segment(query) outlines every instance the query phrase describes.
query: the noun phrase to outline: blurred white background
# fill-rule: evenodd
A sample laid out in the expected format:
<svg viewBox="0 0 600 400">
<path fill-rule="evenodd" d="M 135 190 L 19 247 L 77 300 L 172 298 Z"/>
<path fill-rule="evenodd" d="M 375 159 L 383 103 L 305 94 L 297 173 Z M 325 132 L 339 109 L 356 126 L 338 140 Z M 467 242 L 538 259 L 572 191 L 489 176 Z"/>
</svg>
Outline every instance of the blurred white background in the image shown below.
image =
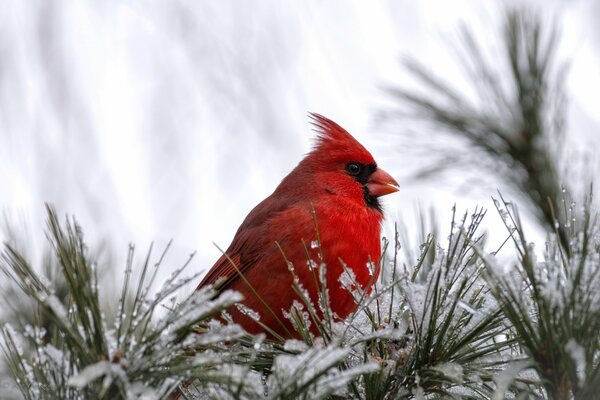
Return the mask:
<svg viewBox="0 0 600 400">
<path fill-rule="evenodd" d="M 446 182 L 416 182 L 408 178 L 414 165 L 406 162 L 398 134 L 405 126 L 383 129 L 376 115 L 395 105 L 383 88 L 412 83 L 400 64 L 407 54 L 429 65 L 438 75 L 459 84 L 461 78 L 453 58 L 452 44 L 461 21 L 472 27 L 482 42 L 493 44 L 502 16 L 499 2 L 430 0 L 422 1 L 318 1 L 296 2 L 264 1 L 96 1 L 4 0 L 0 14 L 0 206 L 10 226 L 15 227 L 36 258 L 43 242 L 44 202 L 54 203 L 59 213 L 76 215 L 91 245 L 105 240 L 119 265 L 124 264 L 128 242 L 134 242 L 143 253 L 152 240 L 160 246 L 174 238 L 169 268 L 178 267 L 193 250 L 199 251 L 191 267 L 196 271 L 209 268 L 220 253 L 212 243 L 226 248 L 240 222 L 256 203 L 266 197 L 308 150 L 312 136 L 306 112 L 314 111 L 330 117 L 354 134 L 374 155 L 381 166 L 398 178 L 402 191 L 385 199 L 388 221 L 410 224 L 417 204 L 423 210 L 433 206 L 446 224 L 453 203 L 462 209 L 478 204 L 490 209 L 486 226 L 503 238 L 490 198 L 501 183 L 491 182 L 481 190 L 465 191 L 459 179 Z M 595 1 L 554 1 L 511 2 L 541 7 L 562 26 L 561 56 L 570 61 L 567 87 L 571 103 L 568 131 L 585 137 L 600 127 L 600 46 L 600 6 Z"/>
</svg>

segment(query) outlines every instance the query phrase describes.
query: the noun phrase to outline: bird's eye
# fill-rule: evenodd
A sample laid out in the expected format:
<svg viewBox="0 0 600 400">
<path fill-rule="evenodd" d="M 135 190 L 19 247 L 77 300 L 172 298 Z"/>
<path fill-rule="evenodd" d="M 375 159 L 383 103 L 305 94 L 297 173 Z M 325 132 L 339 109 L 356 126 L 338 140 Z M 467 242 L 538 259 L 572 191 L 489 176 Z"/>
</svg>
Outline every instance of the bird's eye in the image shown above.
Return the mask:
<svg viewBox="0 0 600 400">
<path fill-rule="evenodd" d="M 356 163 L 350 163 L 346 165 L 346 169 L 350 175 L 356 176 L 357 175 L 361 172 L 362 169 L 360 164 Z"/>
</svg>

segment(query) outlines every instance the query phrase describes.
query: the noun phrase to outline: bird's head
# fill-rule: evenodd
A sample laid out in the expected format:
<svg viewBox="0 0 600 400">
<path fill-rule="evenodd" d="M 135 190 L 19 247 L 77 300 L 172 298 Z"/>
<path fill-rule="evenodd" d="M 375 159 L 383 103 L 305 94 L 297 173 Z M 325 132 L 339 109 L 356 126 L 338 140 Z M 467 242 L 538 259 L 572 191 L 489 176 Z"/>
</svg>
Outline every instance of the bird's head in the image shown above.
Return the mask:
<svg viewBox="0 0 600 400">
<path fill-rule="evenodd" d="M 315 182 L 322 189 L 333 195 L 339 195 L 365 202 L 367 206 L 381 211 L 378 197 L 398 191 L 398 183 L 386 172 L 378 167 L 372 155 L 353 137 L 344 129 L 334 122 L 318 114 L 311 113 L 312 122 L 318 133 L 318 137 L 313 149 L 300 164 L 316 177 Z"/>
</svg>

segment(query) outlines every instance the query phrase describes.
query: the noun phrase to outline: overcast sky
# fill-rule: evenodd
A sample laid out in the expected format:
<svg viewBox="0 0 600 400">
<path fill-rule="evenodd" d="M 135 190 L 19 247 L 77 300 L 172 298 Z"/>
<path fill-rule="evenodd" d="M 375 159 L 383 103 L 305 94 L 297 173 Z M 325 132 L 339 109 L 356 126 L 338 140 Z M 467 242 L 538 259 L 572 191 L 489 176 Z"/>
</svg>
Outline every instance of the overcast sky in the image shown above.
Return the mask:
<svg viewBox="0 0 600 400">
<path fill-rule="evenodd" d="M 107 239 L 120 264 L 130 241 L 145 249 L 152 240 L 161 245 L 173 238 L 172 268 L 182 263 L 189 252 L 198 251 L 193 270 L 208 269 L 219 255 L 212 242 L 225 248 L 245 215 L 274 188 L 310 148 L 312 135 L 306 114 L 312 110 L 334 119 L 357 137 L 386 170 L 399 178 L 401 191 L 385 199 L 388 221 L 404 223 L 418 205 L 425 209 L 432 206 L 446 219 L 454 202 L 461 208 L 479 205 L 492 209 L 490 198 L 500 184 L 492 182 L 481 190 L 466 193 L 459 179 L 442 182 L 415 182 L 408 179 L 410 168 L 401 150 L 403 144 L 393 130 L 378 123 L 377 114 L 394 104 L 382 88 L 413 83 L 400 64 L 402 58 L 411 55 L 451 82 L 462 83 L 451 48 L 461 21 L 472 28 L 481 42 L 493 48 L 502 12 L 496 1 L 308 1 L 304 2 L 244 1 L 36 1 L 6 0 L 0 18 L 0 207 L 14 226 L 29 226 L 29 232 L 21 232 L 36 250 L 42 241 L 43 202 L 53 203 L 61 214 L 75 214 L 92 244 Z M 562 38 L 560 56 L 571 63 L 567 86 L 571 103 L 569 130 L 585 148 L 587 136 L 597 132 L 600 122 L 599 7 L 590 1 L 544 1 L 547 18 L 554 17 L 561 27 Z M 491 211 L 487 222 L 492 228 L 500 222 Z M 509 2 L 534 6 L 542 2 Z"/>
</svg>

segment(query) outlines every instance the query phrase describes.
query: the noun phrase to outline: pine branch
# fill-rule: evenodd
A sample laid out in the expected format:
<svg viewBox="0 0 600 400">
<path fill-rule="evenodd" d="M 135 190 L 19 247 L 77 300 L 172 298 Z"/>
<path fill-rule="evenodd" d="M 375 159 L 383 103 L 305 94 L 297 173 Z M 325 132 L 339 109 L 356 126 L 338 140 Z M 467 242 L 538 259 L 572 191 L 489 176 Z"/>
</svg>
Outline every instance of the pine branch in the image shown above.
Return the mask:
<svg viewBox="0 0 600 400">
<path fill-rule="evenodd" d="M 591 198 L 587 199 L 583 218 L 574 229 L 569 230 L 569 251 L 565 251 L 555 240 L 546 244 L 543 261 L 537 261 L 533 245 L 527 242 L 515 207 L 503 200 L 497 203 L 499 211 L 511 233 L 519 254 L 519 263 L 515 270 L 516 274 L 497 267 L 491 258 L 486 258 L 487 272 L 486 276 L 494 295 L 500 303 L 504 314 L 511 324 L 515 339 L 530 358 L 548 396 L 555 400 L 592 398 L 600 389 L 598 374 L 600 367 L 600 296 L 597 291 L 600 286 L 600 250 L 598 217 L 591 209 Z"/>
<path fill-rule="evenodd" d="M 463 28 L 461 38 L 465 49 L 461 61 L 468 81 L 472 82 L 476 97 L 476 104 L 469 100 L 466 95 L 439 79 L 425 66 L 415 61 L 406 62 L 408 69 L 423 86 L 423 92 L 400 88 L 391 89 L 390 93 L 413 111 L 413 117 L 430 124 L 439 131 L 435 135 L 445 134 L 461 140 L 470 150 L 449 153 L 447 148 L 441 149 L 440 158 L 433 165 L 422 170 L 421 177 L 438 175 L 454 166 L 480 171 L 482 167 L 511 186 L 515 193 L 522 194 L 540 223 L 552 231 L 558 217 L 560 223 L 557 231 L 565 248 L 568 244 L 565 226 L 568 222 L 560 200 L 565 197 L 562 188 L 570 182 L 564 180 L 559 169 L 562 159 L 565 100 L 562 87 L 563 75 L 562 68 L 555 68 L 555 53 L 558 35 L 555 30 L 545 28 L 537 15 L 515 10 L 506 13 L 501 43 L 504 49 L 503 60 L 487 60 L 483 50 L 486 46 L 478 43 L 471 31 Z M 408 139 L 413 143 L 420 140 L 412 135 Z"/>
<path fill-rule="evenodd" d="M 59 298 L 48 280 L 37 273 L 34 267 L 14 248 L 7 245 L 1 256 L 0 268 L 49 320 L 48 328 L 38 319 L 31 325 L 25 325 L 24 330 L 16 331 L 7 325 L 2 329 L 4 340 L 2 347 L 12 373 L 25 399 L 53 399 L 57 396 L 66 399 L 92 398 L 107 399 L 129 398 L 144 393 L 157 397 L 164 397 L 180 382 L 192 375 L 200 382 L 212 382 L 217 379 L 212 371 L 218 366 L 232 361 L 235 356 L 224 344 L 241 336 L 244 332 L 236 326 L 208 322 L 241 298 L 237 293 L 227 292 L 216 298 L 214 290 L 207 288 L 196 292 L 189 298 L 177 304 L 167 301 L 182 287 L 199 277 L 180 278 L 187 264 L 177 270 L 154 296 L 150 296 L 150 289 L 163 258 L 151 267 L 149 253 L 132 299 L 128 290 L 133 264 L 133 247 L 130 251 L 122 294 L 118 302 L 119 314 L 114 324 L 109 326 L 100 305 L 96 263 L 89 258 L 81 230 L 74 220 L 61 225 L 53 209 L 48 206 L 48 238 L 54 251 L 56 263 L 69 288 L 66 298 Z M 184 355 L 194 348 L 212 349 L 190 357 Z M 166 304 L 171 310 L 164 315 L 158 312 Z M 18 343 L 29 343 L 30 354 Z M 46 329 L 52 330 L 53 334 L 47 340 Z M 204 326 L 202 333 L 197 333 L 199 325 Z M 152 277 L 147 279 L 147 272 L 152 270 Z M 217 350 L 223 354 L 215 356 Z"/>
<path fill-rule="evenodd" d="M 542 268 L 536 263 L 513 213 L 504 214 L 515 237 L 523 277 L 517 284 L 493 274 L 494 258 L 482 255 L 483 238 L 476 231 L 485 213 L 481 209 L 454 219 L 445 251 L 429 236 L 415 265 L 400 264 L 400 246 L 394 245 L 391 258 L 383 257 L 379 266 L 385 279 L 369 294 L 361 288 L 348 268 L 338 282 L 353 294 L 359 311 L 344 321 L 336 321 L 328 303 L 324 264 L 317 267 L 315 276 L 324 294 L 317 299 L 301 296 L 304 304 L 295 304 L 288 314 L 303 341 L 269 342 L 263 335 L 251 336 L 228 322 L 225 310 L 241 299 L 229 291 L 216 298 L 213 288 L 202 289 L 180 303 L 169 301 L 179 288 L 198 277 L 180 278 L 187 264 L 177 270 L 155 295 L 149 294 L 165 253 L 153 264 L 151 254 L 146 257 L 137 280 L 131 279 L 135 253 L 131 247 L 115 321 L 108 324 L 98 299 L 97 278 L 79 228 L 73 220 L 60 225 L 53 210 L 49 208 L 49 238 L 55 251 L 57 264 L 69 287 L 65 302 L 56 296 L 52 285 L 32 267 L 20 253 L 8 246 L 2 254 L 1 268 L 18 287 L 48 317 L 50 324 L 42 325 L 39 320 L 20 329 L 4 326 L 2 349 L 24 399 L 51 399 L 58 393 L 62 399 L 165 397 L 182 382 L 192 382 L 184 392 L 186 398 L 253 399 L 267 395 L 273 399 L 335 399 L 339 398 L 378 399 L 435 396 L 470 398 L 502 398 L 506 395 L 540 397 L 540 391 L 561 400 L 568 393 L 583 398 L 598 389 L 598 338 L 592 334 L 600 327 L 598 286 L 600 277 L 600 247 L 597 243 L 596 218 L 590 216 L 572 228 L 571 247 L 567 253 L 559 246 L 549 247 L 546 263 Z M 309 327 L 308 321 L 317 325 L 318 338 Z M 50 326 L 55 334 L 47 336 L 44 326 Z M 303 295 L 302 286 L 296 285 L 297 294 Z M 165 305 L 167 313 L 156 312 Z"/>
<path fill-rule="evenodd" d="M 345 341 L 355 349 L 355 360 L 376 360 L 382 366 L 378 372 L 365 375 L 351 386 L 351 392 L 355 397 L 368 399 L 411 398 L 416 395 L 453 396 L 459 393 L 464 398 L 489 398 L 496 388 L 494 380 L 514 357 L 512 350 L 514 340 L 496 340 L 501 336 L 506 336 L 507 328 L 499 307 L 491 297 L 481 276 L 482 267 L 475 247 L 482 244 L 482 237 L 477 235 L 477 229 L 485 213 L 479 209 L 469 218 L 466 213 L 460 221 L 452 221 L 453 229 L 445 250 L 435 244 L 431 236 L 423 246 L 417 265 L 386 274 L 398 279 L 385 283 L 360 305 L 358 314 L 365 317 L 346 321 Z M 535 382 L 520 381 L 509 385 L 512 392 L 535 388 Z M 391 259 L 393 269 L 400 268 L 396 256 Z M 395 253 L 400 250 L 399 246 L 394 246 Z M 383 259 L 382 266 L 390 260 Z"/>
</svg>

